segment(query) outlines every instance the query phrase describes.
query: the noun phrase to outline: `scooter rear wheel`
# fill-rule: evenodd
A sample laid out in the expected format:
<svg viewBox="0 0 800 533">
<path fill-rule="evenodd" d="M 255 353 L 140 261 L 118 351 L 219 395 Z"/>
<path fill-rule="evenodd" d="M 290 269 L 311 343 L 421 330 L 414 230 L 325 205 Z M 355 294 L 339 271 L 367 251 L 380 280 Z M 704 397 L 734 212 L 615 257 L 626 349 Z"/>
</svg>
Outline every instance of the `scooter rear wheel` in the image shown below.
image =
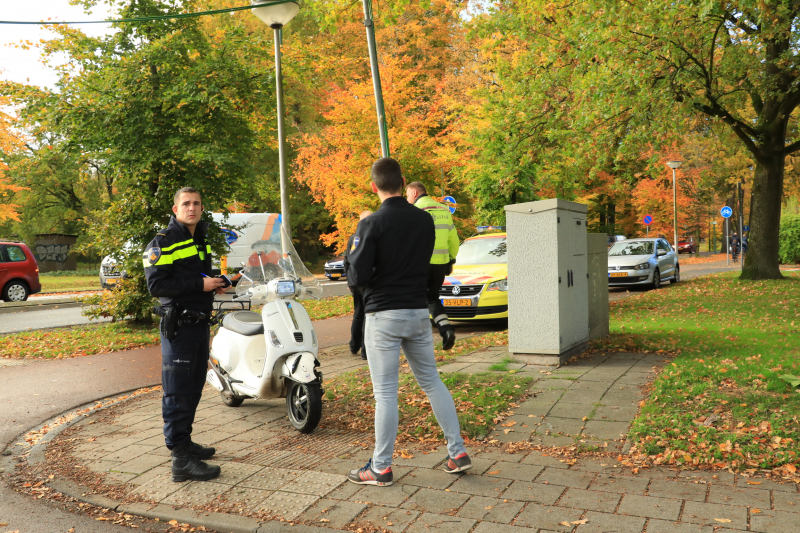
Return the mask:
<svg viewBox="0 0 800 533">
<path fill-rule="evenodd" d="M 231 391 L 223 391 L 220 393 L 223 402 L 226 406 L 233 407 L 238 407 L 244 402 L 244 398 L 233 394 Z"/>
<path fill-rule="evenodd" d="M 302 433 L 311 433 L 317 426 L 321 418 L 322 407 L 321 392 L 320 384 L 306 384 L 289 381 L 286 399 L 286 403 L 289 419 L 292 425 Z"/>
</svg>

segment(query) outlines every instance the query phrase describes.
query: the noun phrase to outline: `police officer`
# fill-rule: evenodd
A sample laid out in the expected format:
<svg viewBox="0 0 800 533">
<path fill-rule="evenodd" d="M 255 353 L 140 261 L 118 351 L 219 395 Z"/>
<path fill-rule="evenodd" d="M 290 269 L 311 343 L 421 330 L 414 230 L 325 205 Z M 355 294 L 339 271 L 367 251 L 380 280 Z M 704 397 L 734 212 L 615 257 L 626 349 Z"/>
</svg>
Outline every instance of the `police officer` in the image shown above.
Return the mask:
<svg viewBox="0 0 800 533">
<path fill-rule="evenodd" d="M 143 260 L 149 293 L 160 300 L 162 308 L 173 308 L 168 316 L 175 321 L 170 327 L 165 318 L 161 320 L 162 362 L 162 412 L 166 445 L 172 455 L 172 480 L 178 482 L 189 480 L 210 480 L 220 475 L 220 467 L 203 462 L 215 454 L 215 448 L 202 446 L 191 440 L 192 427 L 204 384 L 209 356 L 209 327 L 206 319 L 212 311 L 214 294 L 224 292 L 222 279 L 210 277 L 212 266 L 210 246 L 206 242 L 208 223 L 200 221 L 203 210 L 201 194 L 193 187 L 184 187 L 174 195 L 173 215 L 167 228 L 160 231 L 145 249 Z"/>
<path fill-rule="evenodd" d="M 452 273 L 452 268 L 459 250 L 459 238 L 452 220 L 452 216 L 448 207 L 433 200 L 427 193 L 425 186 L 421 182 L 417 181 L 407 185 L 406 194 L 408 202 L 427 212 L 433 217 L 435 228 L 435 244 L 428 271 L 427 284 L 427 301 L 430 314 L 442 337 L 444 350 L 449 350 L 453 347 L 455 340 L 455 333 L 440 299 L 440 290 L 446 276 Z"/>
<path fill-rule="evenodd" d="M 353 245 L 355 233 L 348 239 L 344 253 L 344 266 L 348 287 L 352 294 L 354 310 L 351 326 L 351 338 L 349 344 L 351 354 L 357 354 L 360 348 L 362 360 L 367 360 L 364 331 L 365 327 L 365 317 L 363 296 L 355 286 L 351 276 L 348 271 L 350 265 L 349 260 L 349 254 L 356 249 Z M 360 213 L 360 221 L 373 213 L 369 210 L 365 210 Z"/>
</svg>

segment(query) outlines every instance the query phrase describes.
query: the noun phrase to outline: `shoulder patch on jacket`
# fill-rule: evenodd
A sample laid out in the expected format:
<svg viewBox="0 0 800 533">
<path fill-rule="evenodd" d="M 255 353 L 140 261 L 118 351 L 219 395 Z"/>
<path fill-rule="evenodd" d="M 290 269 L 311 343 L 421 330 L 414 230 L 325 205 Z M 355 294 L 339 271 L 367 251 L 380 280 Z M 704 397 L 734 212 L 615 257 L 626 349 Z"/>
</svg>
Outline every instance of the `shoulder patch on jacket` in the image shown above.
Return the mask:
<svg viewBox="0 0 800 533">
<path fill-rule="evenodd" d="M 147 258 L 151 265 L 155 265 L 161 257 L 162 253 L 161 248 L 154 247 L 150 249 L 150 250 Z"/>
<path fill-rule="evenodd" d="M 350 250 L 350 252 L 351 252 L 355 251 L 360 241 L 360 237 L 356 236 L 357 237 L 354 237 L 352 246 Z"/>
</svg>

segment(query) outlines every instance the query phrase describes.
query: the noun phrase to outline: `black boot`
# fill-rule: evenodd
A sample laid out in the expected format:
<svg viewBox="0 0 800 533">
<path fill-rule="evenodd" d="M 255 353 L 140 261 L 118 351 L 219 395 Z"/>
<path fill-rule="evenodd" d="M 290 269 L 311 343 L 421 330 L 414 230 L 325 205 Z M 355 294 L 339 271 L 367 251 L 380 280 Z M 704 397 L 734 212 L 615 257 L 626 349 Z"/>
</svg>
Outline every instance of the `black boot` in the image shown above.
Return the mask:
<svg viewBox="0 0 800 533">
<path fill-rule="evenodd" d="M 442 339 L 443 337 L 442 346 L 442 350 L 449 350 L 453 348 L 456 338 L 453 327 L 445 329 L 442 333 Z"/>
<path fill-rule="evenodd" d="M 195 458 L 201 460 L 205 460 L 210 458 L 214 455 L 216 451 L 214 447 L 206 447 L 194 442 L 190 442 L 189 447 L 189 453 Z"/>
<path fill-rule="evenodd" d="M 221 471 L 220 467 L 216 465 L 209 465 L 191 455 L 189 444 L 174 447 L 171 452 L 172 458 L 172 481 L 177 482 L 182 482 L 187 480 L 204 481 L 213 479 L 219 476 Z"/>
</svg>

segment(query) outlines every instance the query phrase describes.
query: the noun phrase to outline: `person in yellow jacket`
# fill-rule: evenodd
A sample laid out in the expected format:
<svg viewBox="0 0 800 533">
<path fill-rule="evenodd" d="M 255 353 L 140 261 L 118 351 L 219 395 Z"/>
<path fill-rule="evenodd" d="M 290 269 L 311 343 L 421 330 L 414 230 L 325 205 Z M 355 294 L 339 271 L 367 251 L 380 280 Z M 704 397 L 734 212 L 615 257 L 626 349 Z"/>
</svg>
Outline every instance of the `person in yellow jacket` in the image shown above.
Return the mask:
<svg viewBox="0 0 800 533">
<path fill-rule="evenodd" d="M 425 186 L 419 181 L 407 184 L 406 197 L 410 203 L 427 212 L 433 217 L 435 228 L 435 245 L 428 270 L 427 283 L 427 300 L 429 311 L 443 339 L 443 349 L 448 350 L 453 347 L 455 340 L 454 328 L 450 323 L 444 307 L 440 299 L 440 290 L 446 276 L 452 273 L 452 269 L 459 249 L 459 239 L 448 207 L 435 201 L 428 195 Z"/>
</svg>

